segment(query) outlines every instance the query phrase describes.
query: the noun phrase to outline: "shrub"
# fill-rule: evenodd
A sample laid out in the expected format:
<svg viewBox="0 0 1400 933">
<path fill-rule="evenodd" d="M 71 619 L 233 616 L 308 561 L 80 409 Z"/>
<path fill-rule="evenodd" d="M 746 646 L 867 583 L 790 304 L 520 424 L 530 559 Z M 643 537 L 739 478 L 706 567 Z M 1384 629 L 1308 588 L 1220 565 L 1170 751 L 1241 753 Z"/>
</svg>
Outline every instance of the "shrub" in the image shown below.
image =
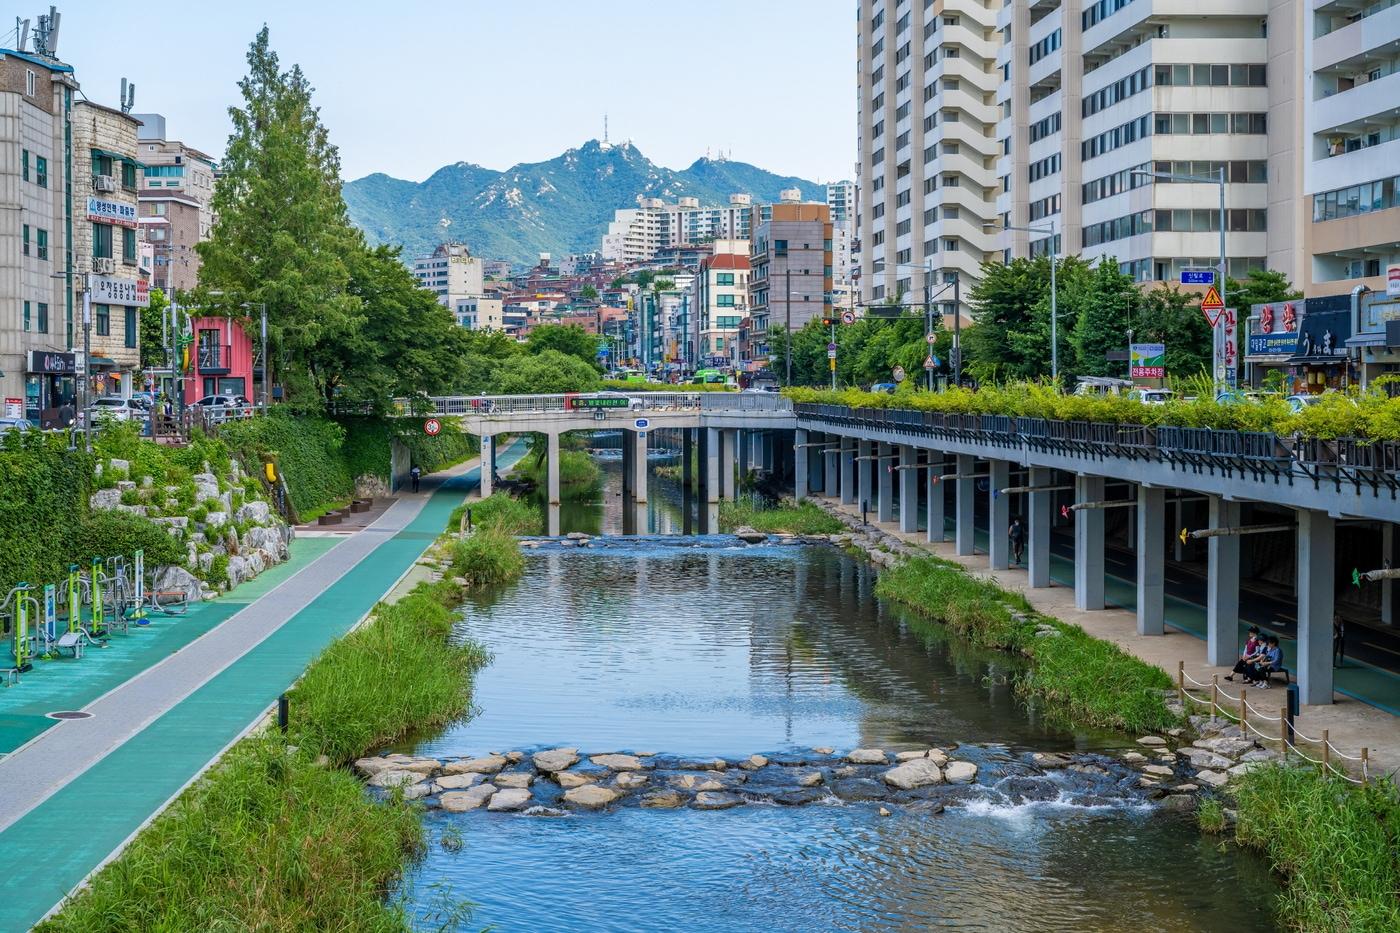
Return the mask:
<svg viewBox="0 0 1400 933">
<path fill-rule="evenodd" d="M 144 559 L 147 566 L 182 563 L 186 556 L 185 550 L 165 529 L 146 518 L 125 511 L 114 510 L 94 512 L 80 523 L 72 552 L 74 562 L 85 563 L 93 557 L 125 556 L 130 561 L 137 549 L 144 550 Z M 56 575 L 45 579 L 55 580 L 60 578 Z"/>
<path fill-rule="evenodd" d="M 787 500 L 776 506 L 764 508 L 755 506 L 752 502 L 742 500 L 720 502 L 720 522 L 723 529 L 732 531 L 744 525 L 768 534 L 783 533 L 802 535 L 835 534 L 845 530 L 845 526 L 837 519 L 810 502 L 797 503 Z"/>
<path fill-rule="evenodd" d="M 1217 798 L 1204 798 L 1200 803 L 1197 809 L 1197 822 L 1201 831 L 1210 834 L 1220 834 L 1226 829 L 1226 820 L 1223 806 Z"/>
<path fill-rule="evenodd" d="M 221 437 L 246 465 L 261 464 L 264 455 L 274 457 L 287 486 L 291 504 L 296 513 L 308 513 L 333 501 L 346 499 L 353 493 L 353 479 L 341 453 L 346 433 L 342 426 L 325 418 L 300 415 L 275 406 L 266 416 L 229 423 L 221 427 Z"/>
<path fill-rule="evenodd" d="M 473 587 L 504 583 L 517 579 L 524 571 L 524 558 L 514 537 L 498 526 L 484 526 L 454 544 L 452 555 L 453 569 Z"/>
<path fill-rule="evenodd" d="M 452 513 L 448 527 L 454 531 L 461 526 L 463 514 L 467 508 L 471 508 L 473 527 L 496 526 L 508 535 L 536 535 L 541 533 L 542 522 L 539 510 L 529 503 L 516 499 L 505 492 L 497 492 L 490 497 L 460 506 Z"/>
<path fill-rule="evenodd" d="M 218 554 L 213 557 L 207 570 L 201 575 L 203 580 L 213 586 L 219 587 L 226 586 L 228 582 L 229 557 L 225 554 Z"/>
</svg>

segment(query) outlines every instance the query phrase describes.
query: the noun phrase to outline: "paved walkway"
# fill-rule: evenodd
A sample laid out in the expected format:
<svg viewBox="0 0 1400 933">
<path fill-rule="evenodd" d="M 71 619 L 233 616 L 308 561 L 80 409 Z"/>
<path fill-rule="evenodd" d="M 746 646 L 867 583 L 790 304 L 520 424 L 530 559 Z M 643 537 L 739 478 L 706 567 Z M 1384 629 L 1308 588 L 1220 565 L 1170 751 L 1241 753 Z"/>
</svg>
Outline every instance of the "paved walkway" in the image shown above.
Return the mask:
<svg viewBox="0 0 1400 933">
<path fill-rule="evenodd" d="M 1106 589 L 1111 600 L 1116 595 L 1128 608 L 1115 607 L 1094 611 L 1077 610 L 1072 586 L 1055 585 L 1041 589 L 1030 589 L 1026 570 L 1022 568 L 990 572 L 985 553 L 964 557 L 956 556 L 952 540 L 929 545 L 924 532 L 909 534 L 899 532 L 897 523 L 872 523 L 875 527 L 943 558 L 960 564 L 979 577 L 992 578 L 1007 589 L 1023 593 L 1036 610 L 1081 627 L 1091 634 L 1116 644 L 1132 654 L 1167 671 L 1175 681 L 1179 662 L 1185 662 L 1187 674 L 1199 681 L 1210 683 L 1212 674 L 1227 675 L 1231 670 L 1207 664 L 1204 640 L 1185 628 L 1171 627 L 1172 605 L 1168 605 L 1168 632 L 1161 636 L 1138 636 L 1136 629 L 1136 617 L 1120 586 L 1111 585 Z M 1308 736 L 1318 736 L 1326 729 L 1333 744 L 1352 755 L 1364 747 L 1369 748 L 1373 774 L 1400 770 L 1400 718 L 1337 692 L 1331 705 L 1303 706 L 1296 720 L 1296 728 Z M 1286 693 L 1283 689 L 1249 692 L 1251 704 L 1269 710 L 1286 705 Z M 840 504 L 836 499 L 813 496 L 859 522 L 859 506 Z M 1234 685 L 1229 685 L 1232 695 L 1239 693 Z"/>
<path fill-rule="evenodd" d="M 403 495 L 372 527 L 345 539 L 207 634 L 84 707 L 94 717 L 60 723 L 0 762 L 0 864 L 7 878 L 0 900 L 0 930 L 22 930 L 36 922 L 94 870 L 114 856 L 126 842 L 258 720 L 322 649 L 356 623 L 398 580 L 445 527 L 448 516 L 478 479 L 478 469 L 465 466 L 425 479 L 421 495 Z M 497 457 L 507 466 L 525 452 L 520 441 Z"/>
</svg>

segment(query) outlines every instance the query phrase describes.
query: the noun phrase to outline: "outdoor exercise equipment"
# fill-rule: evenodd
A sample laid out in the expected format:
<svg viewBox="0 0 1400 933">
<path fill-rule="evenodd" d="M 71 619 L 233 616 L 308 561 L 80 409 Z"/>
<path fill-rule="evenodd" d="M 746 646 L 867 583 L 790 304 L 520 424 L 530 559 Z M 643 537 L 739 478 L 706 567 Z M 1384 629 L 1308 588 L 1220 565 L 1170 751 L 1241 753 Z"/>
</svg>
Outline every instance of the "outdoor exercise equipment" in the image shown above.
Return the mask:
<svg viewBox="0 0 1400 933">
<path fill-rule="evenodd" d="M 0 670 L 7 676 L 8 682 L 17 682 L 19 674 L 31 671 L 35 648 L 35 635 L 30 626 L 31 611 L 38 611 L 38 603 L 31 594 L 31 585 L 22 582 L 10 590 L 0 608 L 0 618 L 4 618 L 11 637 L 9 657 L 10 665 Z"/>
</svg>

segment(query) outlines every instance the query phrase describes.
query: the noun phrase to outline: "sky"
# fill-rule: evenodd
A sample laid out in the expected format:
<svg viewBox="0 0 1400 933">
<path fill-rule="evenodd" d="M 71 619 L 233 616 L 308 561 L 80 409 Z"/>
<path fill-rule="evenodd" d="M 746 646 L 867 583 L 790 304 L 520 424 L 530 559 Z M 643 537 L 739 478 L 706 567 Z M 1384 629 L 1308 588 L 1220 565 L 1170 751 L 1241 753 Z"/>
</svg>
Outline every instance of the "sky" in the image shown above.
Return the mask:
<svg viewBox="0 0 1400 933">
<path fill-rule="evenodd" d="M 230 3 L 112 4 L 111 0 L 60 0 L 59 58 L 74 66 L 84 94 L 97 103 L 116 106 L 122 76 L 136 82 L 135 111 L 165 114 L 168 135 L 218 157 L 229 134 L 228 106 L 236 102 L 248 44 L 265 22 L 284 67 L 299 63 L 310 79 L 333 142 L 339 146 L 346 180 L 377 172 L 418 181 L 445 164 L 464 160 L 495 169 L 549 159 L 602 133 L 605 113 L 612 142 L 630 141 L 657 164 L 682 169 L 700 156 L 725 154 L 776 172 L 824 182 L 850 177 L 855 156 L 855 0 L 485 0 L 369 2 L 362 0 L 236 0 Z M 23 15 L 33 20 L 49 6 L 33 1 Z"/>
</svg>

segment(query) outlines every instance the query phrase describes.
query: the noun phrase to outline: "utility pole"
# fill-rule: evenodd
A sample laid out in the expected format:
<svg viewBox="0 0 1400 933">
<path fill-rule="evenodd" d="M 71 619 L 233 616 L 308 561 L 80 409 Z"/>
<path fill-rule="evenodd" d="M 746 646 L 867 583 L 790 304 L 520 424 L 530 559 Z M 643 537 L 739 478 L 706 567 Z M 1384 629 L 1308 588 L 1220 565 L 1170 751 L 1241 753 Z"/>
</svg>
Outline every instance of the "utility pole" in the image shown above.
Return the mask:
<svg viewBox="0 0 1400 933">
<path fill-rule="evenodd" d="M 955 270 L 953 282 L 954 289 L 953 308 L 954 329 L 952 349 L 952 358 L 955 386 L 961 387 L 961 346 L 960 337 L 961 333 L 960 314 L 960 278 Z"/>
<path fill-rule="evenodd" d="M 933 330 L 931 300 L 931 285 L 929 279 L 930 270 L 926 268 L 923 275 L 924 291 L 925 339 L 925 349 L 926 357 L 931 357 L 933 350 L 932 334 Z M 933 391 L 934 385 L 933 367 L 926 367 L 927 387 L 929 391 Z"/>
<path fill-rule="evenodd" d="M 832 390 L 835 391 L 837 387 L 837 362 L 834 355 L 830 359 L 831 383 Z M 830 320 L 830 342 L 833 348 L 836 346 L 836 322 L 835 311 Z M 833 355 L 836 350 L 832 350 Z"/>
<path fill-rule="evenodd" d="M 89 274 L 83 273 L 82 310 L 84 341 L 82 384 L 83 400 L 83 419 L 86 451 L 90 453 L 92 449 L 92 423 L 96 413 L 91 408 L 91 332 L 92 316 Z"/>
<path fill-rule="evenodd" d="M 791 286 L 791 272 L 790 263 L 785 270 L 785 328 L 786 332 L 785 343 L 785 354 L 786 358 L 785 367 L 785 385 L 792 386 L 792 369 Z"/>
<path fill-rule="evenodd" d="M 268 410 L 269 402 L 270 358 L 268 342 L 266 303 L 259 303 L 260 313 L 260 340 L 262 352 L 262 405 L 264 413 Z"/>
</svg>

